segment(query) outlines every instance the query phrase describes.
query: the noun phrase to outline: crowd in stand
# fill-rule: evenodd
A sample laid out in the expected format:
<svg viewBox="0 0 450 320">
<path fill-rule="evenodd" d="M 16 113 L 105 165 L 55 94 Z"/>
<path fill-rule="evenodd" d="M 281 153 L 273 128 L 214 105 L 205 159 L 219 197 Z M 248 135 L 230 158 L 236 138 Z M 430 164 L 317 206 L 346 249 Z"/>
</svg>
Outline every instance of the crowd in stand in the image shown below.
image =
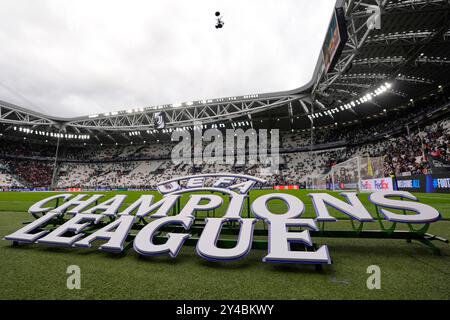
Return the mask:
<svg viewBox="0 0 450 320">
<path fill-rule="evenodd" d="M 23 160 L 7 160 L 4 164 L 8 169 L 8 173 L 13 177 L 15 181 L 20 181 L 19 185 L 26 185 L 29 187 L 46 187 L 51 185 L 51 182 L 53 170 L 53 163 L 45 161 Z"/>
<path fill-rule="evenodd" d="M 384 161 L 383 175 L 429 173 L 433 168 L 433 160 L 447 165 L 450 160 L 449 144 L 450 136 L 450 120 L 445 118 L 418 129 L 411 130 L 408 135 L 406 129 L 394 135 L 386 129 L 402 127 L 397 119 L 389 120 L 372 125 L 343 128 L 333 128 L 321 131 L 316 136 L 316 144 L 343 139 L 345 143 L 340 147 L 324 151 L 295 151 L 296 148 L 310 144 L 309 131 L 281 134 L 281 147 L 284 153 L 281 154 L 279 170 L 275 172 L 269 169 L 267 163 L 255 163 L 251 165 L 235 166 L 206 160 L 201 164 L 194 166 L 190 163 L 173 164 L 170 155 L 175 144 L 170 142 L 149 143 L 145 145 L 80 147 L 62 147 L 60 151 L 60 161 L 56 171 L 55 188 L 80 187 L 148 187 L 177 176 L 189 175 L 195 173 L 229 172 L 242 173 L 262 177 L 273 185 L 308 184 L 317 176 L 326 175 L 334 165 L 356 157 L 383 157 Z M 0 187 L 15 187 L 25 186 L 34 187 L 51 186 L 54 167 L 53 158 L 56 147 L 49 145 L 39 145 L 16 143 L 0 138 Z M 383 137 L 371 142 L 361 139 L 381 132 Z M 344 175 L 355 174 L 349 170 Z"/>
<path fill-rule="evenodd" d="M 9 166 L 5 163 L 0 163 L 0 187 L 6 187 L 19 188 L 24 186 L 18 181 L 16 179 L 10 172 L 10 170 Z"/>
</svg>

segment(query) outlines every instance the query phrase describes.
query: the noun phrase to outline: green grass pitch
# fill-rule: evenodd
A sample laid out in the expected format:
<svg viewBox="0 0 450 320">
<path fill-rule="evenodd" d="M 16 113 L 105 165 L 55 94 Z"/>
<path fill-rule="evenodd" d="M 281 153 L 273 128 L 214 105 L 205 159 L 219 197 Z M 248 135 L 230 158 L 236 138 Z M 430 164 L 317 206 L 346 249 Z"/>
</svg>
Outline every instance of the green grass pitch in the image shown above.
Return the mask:
<svg viewBox="0 0 450 320">
<path fill-rule="evenodd" d="M 408 243 L 403 240 L 355 239 L 314 238 L 315 243 L 328 245 L 333 264 L 317 272 L 313 266 L 266 264 L 260 260 L 268 253 L 264 250 L 252 250 L 246 258 L 237 262 L 227 263 L 209 262 L 196 255 L 194 247 L 184 246 L 176 259 L 165 256 L 150 258 L 141 258 L 131 249 L 120 255 L 111 254 L 92 249 L 51 248 L 41 245 L 22 245 L 14 248 L 9 241 L 0 240 L 0 299 L 450 299 L 450 245 L 437 242 L 436 246 L 441 250 L 441 256 L 433 255 L 427 247 L 417 242 Z M 22 223 L 33 219 L 26 211 L 34 203 L 54 193 L 0 193 L 0 239 L 22 227 Z M 434 207 L 440 211 L 444 220 L 432 225 L 429 232 L 450 239 L 450 195 L 434 194 L 416 194 L 421 201 Z M 81 269 L 81 290 L 68 290 L 66 286 L 67 275 L 66 270 L 69 265 L 78 265 Z M 378 265 L 381 269 L 381 290 L 367 290 L 367 266 Z M 310 198 L 306 196 L 311 191 L 280 191 L 298 196 L 306 205 L 305 217 L 315 217 Z M 106 192 L 106 198 L 118 193 L 128 195 L 126 206 L 139 197 L 140 192 Z M 351 229 L 350 221 L 344 220 L 334 224 L 328 224 L 327 228 Z M 282 204 L 275 201 L 271 205 L 272 210 L 282 213 L 284 209 Z M 374 214 L 373 207 L 364 194 L 360 197 L 366 206 Z M 250 194 L 252 199 L 264 193 L 273 191 L 254 191 Z M 330 211 L 338 217 L 344 217 L 338 213 Z M 217 211 L 217 216 L 223 213 L 222 209 Z"/>
</svg>

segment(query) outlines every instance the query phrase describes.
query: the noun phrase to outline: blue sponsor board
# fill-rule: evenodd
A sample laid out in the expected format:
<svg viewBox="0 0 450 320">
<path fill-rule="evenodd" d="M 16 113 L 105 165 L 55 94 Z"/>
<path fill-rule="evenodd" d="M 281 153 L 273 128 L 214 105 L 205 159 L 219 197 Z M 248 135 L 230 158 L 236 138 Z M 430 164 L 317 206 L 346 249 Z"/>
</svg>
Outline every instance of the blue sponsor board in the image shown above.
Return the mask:
<svg viewBox="0 0 450 320">
<path fill-rule="evenodd" d="M 414 192 L 431 193 L 450 193 L 450 174 L 432 174 L 430 175 L 419 175 L 404 177 L 397 177 L 397 185 L 399 190 L 404 191 Z"/>
<path fill-rule="evenodd" d="M 420 190 L 422 185 L 421 180 L 419 179 L 409 179 L 407 180 L 399 180 L 398 183 L 398 188 L 401 190 L 407 189 L 411 189 Z"/>
<path fill-rule="evenodd" d="M 51 189 L 49 188 L 1 188 L 0 191 L 3 192 L 42 192 L 51 191 Z"/>
<path fill-rule="evenodd" d="M 427 178 L 427 192 L 444 193 L 450 193 L 450 174 L 446 175 L 428 175 Z"/>
</svg>

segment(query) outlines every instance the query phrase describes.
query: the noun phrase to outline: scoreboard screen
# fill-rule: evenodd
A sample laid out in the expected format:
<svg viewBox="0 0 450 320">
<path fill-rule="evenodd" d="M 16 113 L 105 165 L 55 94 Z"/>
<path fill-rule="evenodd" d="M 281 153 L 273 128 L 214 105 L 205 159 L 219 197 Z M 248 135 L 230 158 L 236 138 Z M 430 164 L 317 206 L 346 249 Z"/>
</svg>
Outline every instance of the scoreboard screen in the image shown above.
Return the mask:
<svg viewBox="0 0 450 320">
<path fill-rule="evenodd" d="M 345 45 L 348 38 L 344 11 L 342 7 L 335 9 L 330 25 L 327 32 L 323 48 L 322 50 L 325 72 L 329 72 L 335 65 Z"/>
</svg>

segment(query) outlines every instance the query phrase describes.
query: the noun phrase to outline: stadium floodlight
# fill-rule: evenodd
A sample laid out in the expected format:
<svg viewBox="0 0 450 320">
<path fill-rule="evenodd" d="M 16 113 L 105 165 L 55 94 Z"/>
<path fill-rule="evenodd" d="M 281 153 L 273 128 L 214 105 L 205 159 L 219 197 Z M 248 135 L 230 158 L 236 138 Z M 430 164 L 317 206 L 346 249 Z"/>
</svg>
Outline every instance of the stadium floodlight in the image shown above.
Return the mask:
<svg viewBox="0 0 450 320">
<path fill-rule="evenodd" d="M 100 115 L 90 115 L 89 118 L 96 118 Z"/>
</svg>

